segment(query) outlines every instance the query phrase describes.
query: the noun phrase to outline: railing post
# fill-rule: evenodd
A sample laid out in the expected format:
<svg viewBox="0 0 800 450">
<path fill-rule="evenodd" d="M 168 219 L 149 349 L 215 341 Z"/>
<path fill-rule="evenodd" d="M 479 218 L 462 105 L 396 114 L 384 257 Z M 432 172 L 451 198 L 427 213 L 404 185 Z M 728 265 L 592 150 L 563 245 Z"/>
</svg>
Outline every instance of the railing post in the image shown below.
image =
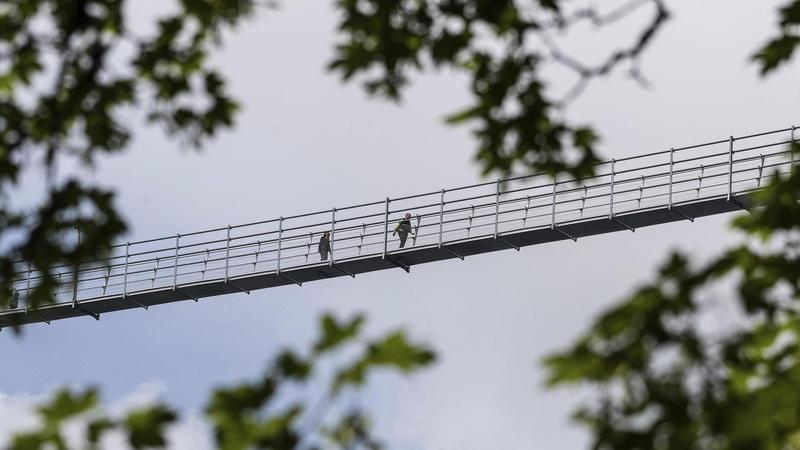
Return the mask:
<svg viewBox="0 0 800 450">
<path fill-rule="evenodd" d="M 496 191 L 495 214 L 494 233 L 493 237 L 496 239 L 498 235 L 499 215 L 499 211 L 500 189 L 500 179 L 498 179 L 496 183 Z"/>
<path fill-rule="evenodd" d="M 80 268 L 80 263 L 78 263 L 74 269 L 73 276 L 73 291 L 72 308 L 76 307 L 77 303 L 78 287 L 79 274 Z M 80 246 L 81 240 L 81 232 L 79 227 L 75 227 L 77 234 L 77 244 L 76 249 Z"/>
<path fill-rule="evenodd" d="M 441 248 L 443 239 L 443 217 L 444 205 L 445 189 L 441 189 L 440 202 L 439 226 L 439 242 L 438 247 Z"/>
<path fill-rule="evenodd" d="M 27 263 L 28 271 L 26 286 L 26 306 L 30 295 L 31 283 L 31 277 L 32 271 L 31 267 L 30 262 Z"/>
<path fill-rule="evenodd" d="M 225 265 L 224 282 L 227 283 L 229 276 L 229 259 L 230 251 L 231 231 L 231 227 L 232 226 L 228 225 L 227 230 L 226 244 Z"/>
<path fill-rule="evenodd" d="M 611 164 L 611 181 L 610 198 L 610 202 L 609 219 L 613 221 L 614 213 L 614 207 L 615 185 L 615 163 L 616 163 L 615 159 L 612 159 Z"/>
<path fill-rule="evenodd" d="M 177 280 L 178 266 L 179 254 L 180 238 L 180 234 L 176 234 L 176 241 L 174 261 L 173 280 L 173 291 L 177 290 Z"/>
<path fill-rule="evenodd" d="M 585 204 L 588 196 L 588 188 L 584 183 L 583 188 L 583 197 L 582 195 L 581 200 L 580 217 L 582 218 L 583 213 L 585 208 Z"/>
<path fill-rule="evenodd" d="M 556 199 L 557 183 L 557 179 L 554 178 L 553 183 L 552 201 L 551 218 L 551 229 L 555 230 L 555 226 L 556 204 Z"/>
<path fill-rule="evenodd" d="M 360 241 L 358 253 L 360 256 L 361 254 L 364 243 L 364 239 L 366 232 L 366 225 L 363 221 L 362 224 L 362 232 L 360 236 Z"/>
<path fill-rule="evenodd" d="M 127 295 L 127 285 L 128 273 L 129 257 L 130 251 L 129 253 L 130 243 L 126 241 L 125 260 L 124 266 L 123 285 L 123 294 L 122 296 L 124 299 Z"/>
<path fill-rule="evenodd" d="M 310 251 L 313 241 L 313 232 L 309 232 L 309 240 L 307 246 L 307 252 L 305 261 L 306 261 L 307 264 L 310 256 Z"/>
<path fill-rule="evenodd" d="M 794 155 L 795 133 L 796 127 L 792 125 L 791 132 L 790 154 L 790 159 L 791 169 L 789 170 L 793 170 L 794 164 Z"/>
<path fill-rule="evenodd" d="M 526 226 L 526 224 L 529 212 L 531 200 L 529 195 L 526 195 L 527 203 L 526 201 L 525 214 L 523 220 L 522 228 L 524 229 Z"/>
<path fill-rule="evenodd" d="M 674 148 L 671 148 L 669 153 L 670 157 L 669 176 L 669 188 L 668 209 L 671 209 L 673 204 L 673 186 L 674 164 Z"/>
<path fill-rule="evenodd" d="M 11 297 L 9 300 L 8 310 L 15 310 L 19 308 L 19 290 L 17 290 L 12 284 L 11 291 Z"/>
<path fill-rule="evenodd" d="M 702 188 L 702 182 L 704 175 L 704 167 L 701 163 L 700 167 L 701 171 L 698 182 L 697 194 L 697 198 L 701 197 L 700 196 L 700 192 Z"/>
<path fill-rule="evenodd" d="M 108 284 L 110 279 L 111 269 L 110 261 L 106 268 L 106 272 L 103 289 L 103 295 L 106 295 Z"/>
<path fill-rule="evenodd" d="M 160 259 L 157 255 L 155 258 L 156 262 L 153 271 L 153 276 L 151 279 L 151 287 L 154 287 L 156 278 L 157 278 L 157 274 L 159 269 Z"/>
<path fill-rule="evenodd" d="M 388 239 L 388 227 L 389 211 L 389 207 L 390 199 L 387 197 L 385 201 L 385 207 L 384 230 L 384 237 L 383 248 L 382 259 L 385 259 L 387 253 Z"/>
<path fill-rule="evenodd" d="M 732 189 L 733 179 L 733 164 L 734 144 L 735 138 L 731 135 L 729 143 L 729 153 L 728 176 L 728 188 L 727 201 L 731 201 L 733 197 Z"/>
<path fill-rule="evenodd" d="M 283 217 L 279 217 L 279 230 L 278 239 L 277 262 L 277 268 L 276 273 L 280 275 L 281 267 L 282 240 L 283 222 L 284 221 Z"/>
<path fill-rule="evenodd" d="M 332 210 L 331 230 L 330 243 L 330 260 L 329 265 L 333 268 L 334 260 L 335 234 L 336 222 L 336 209 L 335 206 Z"/>
<path fill-rule="evenodd" d="M 60 289 L 62 284 L 62 277 L 63 273 L 62 272 L 58 272 L 56 287 L 56 289 L 54 297 L 57 303 L 58 299 L 58 294 L 60 293 Z"/>
<path fill-rule="evenodd" d="M 643 191 L 645 187 L 645 177 L 642 173 L 641 177 L 642 183 L 639 189 L 640 194 L 638 200 L 637 204 L 637 208 L 641 208 L 641 204 L 643 199 Z M 671 206 L 671 202 L 670 200 L 670 204 Z"/>
</svg>

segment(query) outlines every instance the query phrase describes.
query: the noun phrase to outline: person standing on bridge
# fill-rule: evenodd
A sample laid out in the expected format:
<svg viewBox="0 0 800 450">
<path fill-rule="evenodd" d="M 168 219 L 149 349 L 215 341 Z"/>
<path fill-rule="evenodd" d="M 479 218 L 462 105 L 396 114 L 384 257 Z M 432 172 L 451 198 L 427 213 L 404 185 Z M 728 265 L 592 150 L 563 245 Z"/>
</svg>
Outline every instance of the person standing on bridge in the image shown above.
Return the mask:
<svg viewBox="0 0 800 450">
<path fill-rule="evenodd" d="M 326 261 L 331 250 L 330 241 L 330 233 L 326 231 L 320 239 L 318 245 L 318 249 L 320 256 L 320 261 Z"/>
<path fill-rule="evenodd" d="M 399 248 L 404 248 L 408 235 L 412 234 L 411 217 L 411 213 L 406 213 L 405 217 L 398 223 L 392 235 L 398 234 L 400 239 L 400 243 Z"/>
</svg>

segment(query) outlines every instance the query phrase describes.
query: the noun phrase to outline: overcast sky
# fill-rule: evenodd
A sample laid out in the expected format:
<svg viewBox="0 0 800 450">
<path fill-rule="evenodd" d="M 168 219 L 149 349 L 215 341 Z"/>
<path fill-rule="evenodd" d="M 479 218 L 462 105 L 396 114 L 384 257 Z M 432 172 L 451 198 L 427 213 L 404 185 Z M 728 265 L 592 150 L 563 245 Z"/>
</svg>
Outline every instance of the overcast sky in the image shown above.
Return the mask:
<svg viewBox="0 0 800 450">
<path fill-rule="evenodd" d="M 361 310 L 369 316 L 368 331 L 374 335 L 400 325 L 437 349 L 440 358 L 435 368 L 411 377 L 376 376 L 365 390 L 348 399 L 373 411 L 378 432 L 396 449 L 527 449 L 582 448 L 587 434 L 569 423 L 569 413 L 581 398 L 573 393 L 543 390 L 540 358 L 569 344 L 601 311 L 650 277 L 669 249 L 682 248 L 699 257 L 710 257 L 738 238 L 728 230 L 729 215 L 583 239 L 576 244 L 568 241 L 416 267 L 408 274 L 398 270 L 255 292 L 105 315 L 99 323 L 89 318 L 26 327 L 22 340 L 4 332 L 0 336 L 0 436 L 27 420 L 23 410 L 56 386 L 100 384 L 111 407 L 131 396 L 159 395 L 191 416 L 202 409 L 209 387 L 257 377 L 271 354 L 284 345 L 303 346 L 315 335 L 317 316 L 327 309 L 344 316 Z M 148 238 L 276 217 L 481 181 L 479 168 L 471 161 L 476 144 L 466 128 L 446 128 L 442 116 L 468 103 L 466 79 L 447 73 L 417 78 L 400 106 L 368 98 L 357 85 L 343 85 L 323 68 L 333 53 L 335 16 L 331 2 L 294 0 L 245 24 L 215 58 L 244 107 L 235 128 L 211 144 L 203 154 L 187 152 L 155 130 L 140 127 L 128 153 L 103 162 L 93 177 L 118 189 L 118 204 L 132 225 L 131 239 Z M 620 157 L 799 124 L 800 89 L 797 63 L 762 81 L 747 57 L 775 31 L 777 1 L 713 0 L 673 1 L 674 16 L 642 62 L 653 88 L 644 91 L 621 74 L 593 84 L 566 112 L 577 120 L 593 124 L 602 134 L 601 152 L 607 157 Z M 572 41 L 574 51 L 583 58 L 602 58 L 603 39 Z M 566 88 L 569 80 L 558 71 L 550 71 L 554 88 Z M 195 436 L 200 425 L 185 425 L 186 436 Z M 633 31 L 625 23 L 613 40 Z M 195 441 L 183 441 L 187 449 L 202 446 Z"/>
</svg>

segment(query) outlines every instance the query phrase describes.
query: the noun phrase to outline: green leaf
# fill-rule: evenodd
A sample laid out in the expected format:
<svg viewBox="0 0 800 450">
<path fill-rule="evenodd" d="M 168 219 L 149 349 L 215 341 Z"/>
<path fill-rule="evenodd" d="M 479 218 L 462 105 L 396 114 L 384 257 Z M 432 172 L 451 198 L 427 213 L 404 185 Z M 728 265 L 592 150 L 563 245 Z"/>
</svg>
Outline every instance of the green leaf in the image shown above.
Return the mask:
<svg viewBox="0 0 800 450">
<path fill-rule="evenodd" d="M 106 418 L 99 418 L 90 422 L 87 427 L 87 439 L 92 449 L 98 448 L 97 446 L 105 432 L 114 428 L 118 425 L 110 419 Z"/>
<path fill-rule="evenodd" d="M 397 331 L 389 335 L 382 340 L 370 345 L 368 351 L 368 359 L 370 363 L 374 365 L 389 366 L 395 367 L 403 372 L 409 372 L 431 364 L 435 359 L 434 352 L 422 345 L 414 344 L 410 343 L 405 335 L 402 331 Z"/>
<path fill-rule="evenodd" d="M 448 125 L 457 125 L 462 123 L 473 119 L 477 117 L 481 114 L 484 109 L 482 106 L 474 106 L 462 110 L 447 116 L 445 120 Z"/>
<path fill-rule="evenodd" d="M 388 367 L 396 369 L 404 373 L 408 373 L 424 367 L 432 363 L 435 359 L 434 352 L 422 345 L 410 343 L 402 331 L 396 331 L 377 341 L 370 344 L 362 356 L 353 363 L 336 373 L 332 391 L 337 392 L 347 385 L 360 386 L 365 382 L 368 372 L 372 369 L 380 367 Z"/>
<path fill-rule="evenodd" d="M 252 412 L 256 411 L 266 404 L 273 396 L 277 387 L 277 381 L 267 376 L 262 382 L 253 384 L 242 384 L 232 387 L 218 389 L 213 393 L 212 398 L 206 410 L 209 415 L 219 421 L 231 418 L 240 417 Z"/>
<path fill-rule="evenodd" d="M 65 389 L 59 390 L 51 401 L 39 408 L 40 413 L 46 424 L 52 427 L 57 426 L 68 419 L 86 412 L 95 407 L 97 403 L 98 398 L 96 389 L 91 388 L 81 392 L 74 393 Z"/>
<path fill-rule="evenodd" d="M 800 43 L 800 37 L 792 35 L 788 35 L 784 34 L 779 37 L 774 39 L 768 43 L 751 58 L 761 66 L 761 74 L 766 75 L 772 72 L 783 64 L 789 61 L 792 57 L 795 49 Z"/>
<path fill-rule="evenodd" d="M 575 128 L 572 132 L 573 136 L 573 143 L 576 148 L 587 150 L 591 150 L 593 148 L 597 145 L 599 141 L 599 137 L 593 129 L 586 127 Z"/>
<path fill-rule="evenodd" d="M 284 350 L 277 359 L 276 368 L 277 372 L 285 378 L 300 381 L 306 380 L 312 370 L 312 364 L 310 361 L 302 359 L 290 350 Z"/>
<path fill-rule="evenodd" d="M 272 449 L 294 449 L 300 441 L 300 436 L 294 431 L 297 420 L 303 412 L 302 406 L 296 405 L 291 407 L 284 413 L 279 413 L 273 414 L 266 420 L 255 428 L 253 438 L 253 442 L 257 448 Z"/>
<path fill-rule="evenodd" d="M 365 318 L 361 315 L 357 315 L 348 321 L 340 323 L 331 314 L 325 314 L 320 321 L 320 327 L 321 335 L 314 346 L 314 351 L 319 354 L 331 351 L 348 341 L 357 337 L 360 332 Z"/>
<path fill-rule="evenodd" d="M 800 24 L 800 0 L 794 0 L 780 10 L 780 15 L 781 19 L 780 23 L 782 27 L 785 27 L 793 25 Z"/>
<path fill-rule="evenodd" d="M 370 423 L 363 413 L 356 411 L 345 414 L 336 425 L 325 430 L 326 435 L 338 448 L 347 449 L 356 448 L 370 450 L 380 450 L 384 448 L 382 444 L 373 437 L 370 432 Z"/>
<path fill-rule="evenodd" d="M 124 422 L 128 437 L 128 441 L 131 446 L 136 449 L 140 449 L 150 447 L 155 447 L 160 448 L 165 446 L 167 442 L 165 436 L 165 428 L 176 421 L 177 417 L 175 412 L 163 405 L 158 405 L 134 411 L 128 414 Z"/>
</svg>

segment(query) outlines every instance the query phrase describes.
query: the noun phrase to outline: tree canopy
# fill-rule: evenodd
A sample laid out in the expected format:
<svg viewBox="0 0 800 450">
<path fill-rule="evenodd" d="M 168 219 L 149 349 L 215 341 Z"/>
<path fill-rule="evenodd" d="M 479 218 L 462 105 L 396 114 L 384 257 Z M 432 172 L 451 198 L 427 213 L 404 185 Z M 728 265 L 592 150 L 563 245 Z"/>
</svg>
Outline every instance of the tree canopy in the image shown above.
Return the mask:
<svg viewBox="0 0 800 450">
<path fill-rule="evenodd" d="M 155 19 L 156 32 L 146 36 L 131 28 L 123 0 L 17 0 L 0 3 L 0 199 L 0 299 L 7 303 L 18 260 L 25 260 L 44 276 L 31 295 L 31 307 L 51 302 L 57 281 L 50 268 L 100 257 L 128 228 L 115 209 L 113 193 L 77 179 L 48 177 L 48 198 L 34 207 L 17 207 L 7 200 L 25 170 L 38 165 L 54 173 L 60 160 L 75 160 L 90 167 L 98 155 L 126 150 L 132 131 L 119 117 L 128 108 L 146 111 L 149 123 L 195 148 L 235 122 L 238 103 L 227 94 L 224 76 L 207 61 L 226 33 L 265 7 L 243 0 L 178 0 L 173 11 Z M 586 383 L 597 388 L 597 398 L 577 411 L 576 418 L 592 432 L 595 448 L 800 448 L 799 358 L 798 257 L 800 212 L 796 199 L 800 178 L 796 172 L 776 178 L 761 195 L 764 206 L 734 222 L 745 242 L 700 266 L 681 253 L 669 257 L 654 282 L 641 287 L 604 315 L 575 345 L 545 360 L 552 384 Z M 483 172 L 539 171 L 584 176 L 599 159 L 595 147 L 601 133 L 587 124 L 574 123 L 562 109 L 594 79 L 624 67 L 635 80 L 644 80 L 638 62 L 670 18 L 667 0 L 630 0 L 611 10 L 577 7 L 565 0 L 337 0 L 340 33 L 328 68 L 346 81 L 360 80 L 369 94 L 399 100 L 412 75 L 445 68 L 465 73 L 471 82 L 468 107 L 450 114 L 449 123 L 472 125 L 477 143 L 474 155 Z M 323 337 L 309 355 L 280 354 L 262 381 L 214 393 L 208 411 L 220 448 L 295 448 L 302 437 L 295 426 L 302 410 L 262 415 L 278 384 L 288 380 L 306 382 L 315 360 L 356 334 L 361 320 L 342 324 L 329 317 L 323 321 Z M 650 16 L 630 45 L 611 49 L 600 64 L 588 65 L 560 50 L 559 37 L 581 21 L 608 28 L 639 9 L 649 9 Z M 431 362 L 431 351 L 409 344 L 401 333 L 368 344 L 363 357 L 332 381 L 332 396 L 343 386 L 360 384 L 371 368 L 385 366 L 410 372 Z M 111 428 L 126 430 L 134 448 L 163 446 L 162 429 L 176 418 L 172 410 L 162 406 L 133 412 L 121 421 L 101 416 L 86 430 L 91 443 Z M 62 446 L 57 424 L 96 405 L 96 392 L 61 393 L 41 409 L 43 429 L 19 436 L 10 449 Z M 791 60 L 800 41 L 800 0 L 791 0 L 778 11 L 778 29 L 751 58 L 765 77 Z M 739 306 L 742 324 L 732 329 L 708 330 L 704 316 L 710 308 L 701 295 L 710 285 L 732 279 L 737 288 L 731 303 Z M 332 432 L 342 446 L 376 448 L 360 415 L 348 415 Z M 541 68 L 546 61 L 564 66 L 578 75 L 575 87 L 562 98 L 553 98 Z M 78 243 L 64 237 L 76 227 L 87 237 Z"/>
</svg>

